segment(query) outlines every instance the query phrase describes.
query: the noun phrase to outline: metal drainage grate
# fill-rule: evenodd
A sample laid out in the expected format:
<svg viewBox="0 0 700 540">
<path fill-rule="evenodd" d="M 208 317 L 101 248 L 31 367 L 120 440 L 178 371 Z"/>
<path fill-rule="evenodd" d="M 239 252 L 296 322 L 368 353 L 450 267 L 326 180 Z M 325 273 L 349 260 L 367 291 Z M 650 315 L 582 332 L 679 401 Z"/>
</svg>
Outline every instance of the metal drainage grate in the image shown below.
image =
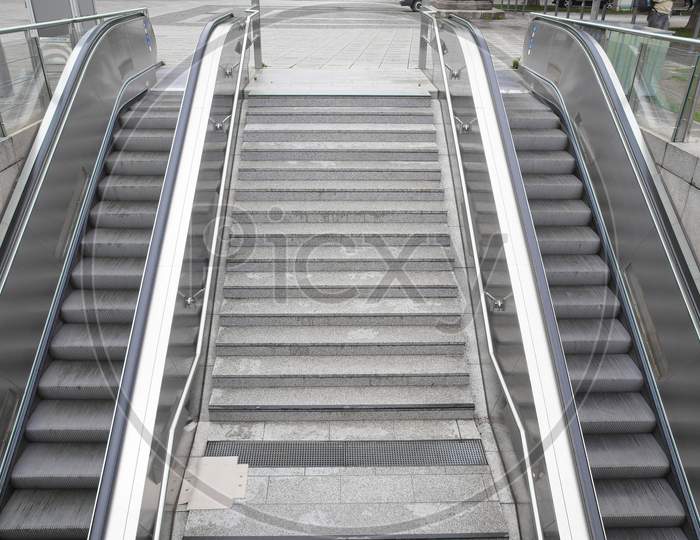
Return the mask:
<svg viewBox="0 0 700 540">
<path fill-rule="evenodd" d="M 239 456 L 239 462 L 255 468 L 296 467 L 323 467 L 418 466 L 483 465 L 487 464 L 481 440 L 475 439 L 458 440 L 388 441 L 208 441 L 205 454 L 210 457 Z"/>
</svg>

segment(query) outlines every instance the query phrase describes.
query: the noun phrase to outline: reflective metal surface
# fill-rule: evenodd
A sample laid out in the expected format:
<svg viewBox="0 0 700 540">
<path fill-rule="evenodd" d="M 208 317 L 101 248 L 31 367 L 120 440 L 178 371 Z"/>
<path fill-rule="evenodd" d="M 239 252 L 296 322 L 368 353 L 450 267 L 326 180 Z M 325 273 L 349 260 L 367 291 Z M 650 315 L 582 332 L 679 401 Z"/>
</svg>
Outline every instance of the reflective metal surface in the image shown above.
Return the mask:
<svg viewBox="0 0 700 540">
<path fill-rule="evenodd" d="M 522 65 L 534 74 L 527 78 L 533 91 L 545 92 L 537 78 L 549 80 L 555 85 L 568 112 L 581 147 L 581 152 L 621 274 L 648 358 L 645 368 L 650 386 L 648 390 L 660 416 L 658 436 L 668 443 L 676 477 L 676 488 L 685 499 L 686 509 L 698 524 L 693 498 L 700 494 L 700 419 L 696 413 L 700 408 L 700 393 L 696 390 L 700 379 L 700 341 L 698 331 L 698 294 L 682 257 L 658 192 L 662 185 L 654 179 L 655 171 L 631 111 L 626 103 L 623 90 L 602 50 L 592 38 L 560 23 L 535 17 L 525 42 Z M 580 80 L 589 81 L 586 92 L 580 92 Z"/>
<path fill-rule="evenodd" d="M 458 201 L 463 238 L 471 241 L 475 279 L 474 309 L 482 318 L 477 327 L 489 416 L 506 470 L 507 480 L 516 503 L 520 533 L 522 538 L 604 538 L 573 399 L 548 288 L 540 283 L 544 278 L 544 269 L 506 115 L 488 49 L 482 35 L 467 22 L 423 21 L 421 41 L 430 47 L 419 58 L 428 76 L 438 89 L 445 121 L 450 155 Z"/>
<path fill-rule="evenodd" d="M 680 142 L 700 140 L 700 105 L 698 83 L 700 76 L 700 40 L 679 37 L 669 34 L 590 21 L 571 20 L 567 22 L 592 36 L 605 51 L 621 83 L 639 125 L 650 130 L 667 140 Z M 539 18 L 562 22 L 558 19 L 545 15 Z"/>
<path fill-rule="evenodd" d="M 102 503 L 96 511 L 90 537 L 101 538 L 105 536 L 170 538 L 173 517 L 194 434 L 193 423 L 198 417 L 214 292 L 223 230 L 223 203 L 229 183 L 243 89 L 247 86 L 250 48 L 254 42 L 253 23 L 259 12 L 250 9 L 246 18 L 235 18 L 230 13 L 216 19 L 205 27 L 193 57 L 166 173 L 132 331 L 119 400 L 129 404 L 127 415 L 122 412 L 115 416 L 110 443 L 115 460 L 108 458 L 105 470 L 111 467 L 109 487 L 103 475 Z M 226 147 L 218 156 L 205 149 L 205 144 L 221 137 L 226 132 Z M 211 170 L 211 161 L 223 160 L 222 171 Z"/>
<path fill-rule="evenodd" d="M 12 459 L 12 441 L 21 436 L 25 412 L 30 408 L 53 321 L 51 308 L 60 292 L 60 285 L 69 252 L 77 230 L 82 206 L 90 186 L 90 179 L 98 161 L 105 131 L 110 130 L 115 102 L 119 94 L 126 99 L 149 86 L 149 78 L 139 78 L 126 94 L 121 92 L 125 81 L 155 64 L 155 43 L 146 14 L 140 13 L 113 20 L 93 29 L 81 40 L 73 54 L 76 58 L 69 73 L 64 74 L 61 94 L 55 95 L 25 167 L 33 190 L 17 225 L 16 241 L 6 246 L 0 294 L 0 354 L 3 378 L 0 384 L 1 419 L 3 460 L 2 470 L 5 477 Z"/>
<path fill-rule="evenodd" d="M 36 122 L 40 121 L 58 84 L 59 79 L 72 50 L 82 36 L 92 27 L 108 19 L 141 12 L 141 10 L 126 10 L 76 18 L 64 19 L 0 29 L 0 138 L 10 135 Z"/>
</svg>

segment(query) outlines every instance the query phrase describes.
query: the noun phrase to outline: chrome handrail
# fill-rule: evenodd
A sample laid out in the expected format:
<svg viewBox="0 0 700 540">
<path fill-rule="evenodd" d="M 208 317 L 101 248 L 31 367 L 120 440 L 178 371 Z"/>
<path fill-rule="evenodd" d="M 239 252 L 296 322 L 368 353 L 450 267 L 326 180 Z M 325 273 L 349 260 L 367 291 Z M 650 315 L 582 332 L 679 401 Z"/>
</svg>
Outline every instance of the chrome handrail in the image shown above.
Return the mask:
<svg viewBox="0 0 700 540">
<path fill-rule="evenodd" d="M 35 23 L 4 28 L 0 28 L 0 35 L 2 35 L 19 32 L 25 32 L 31 30 L 36 30 L 61 26 L 68 24 L 84 22 L 114 17 L 119 17 L 134 14 L 143 13 L 147 13 L 147 8 L 140 8 L 103 13 L 78 17 L 61 19 L 39 23 Z"/>
</svg>

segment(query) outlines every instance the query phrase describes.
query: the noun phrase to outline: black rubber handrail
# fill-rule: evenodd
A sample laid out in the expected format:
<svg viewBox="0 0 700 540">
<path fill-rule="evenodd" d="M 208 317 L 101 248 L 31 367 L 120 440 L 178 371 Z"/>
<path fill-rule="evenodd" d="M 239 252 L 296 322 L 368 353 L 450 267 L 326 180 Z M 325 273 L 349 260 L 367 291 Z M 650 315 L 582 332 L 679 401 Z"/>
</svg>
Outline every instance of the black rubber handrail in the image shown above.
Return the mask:
<svg viewBox="0 0 700 540">
<path fill-rule="evenodd" d="M 31 202 L 34 198 L 46 168 L 56 139 L 59 135 L 80 81 L 88 59 L 99 41 L 113 26 L 141 17 L 147 17 L 149 12 L 145 9 L 130 12 L 122 17 L 110 18 L 103 23 L 90 29 L 83 37 L 74 51 L 76 55 L 73 61 L 73 68 L 68 73 L 64 90 L 54 97 L 56 106 L 29 172 L 26 184 L 19 198 L 18 203 L 7 230 L 0 244 L 0 292 L 4 286 L 4 281 L 10 269 L 16 248 L 21 239 L 24 226 L 32 210 Z"/>
<path fill-rule="evenodd" d="M 546 328 L 549 347 L 557 377 L 559 391 L 564 407 L 564 415 L 563 422 L 571 443 L 590 534 L 594 540 L 604 540 L 606 537 L 577 411 L 575 399 L 570 379 L 557 321 L 553 306 L 543 261 L 510 126 L 489 47 L 482 33 L 467 20 L 457 16 L 451 16 L 447 22 L 452 24 L 454 28 L 466 29 L 475 41 L 480 54 L 493 104 L 499 131 L 516 200 L 519 216 L 540 301 L 540 308 Z"/>
<path fill-rule="evenodd" d="M 149 306 L 151 302 L 153 290 L 176 180 L 190 117 L 192 112 L 192 104 L 206 47 L 216 27 L 234 18 L 233 12 L 229 12 L 207 23 L 200 36 L 194 52 L 188 77 L 182 100 L 153 228 L 145 264 L 128 346 L 112 424 L 94 509 L 92 521 L 88 536 L 89 540 L 101 540 L 105 535 L 113 488 L 116 478 L 130 411 L 130 405 L 136 380 L 139 359 L 141 355 Z"/>
</svg>

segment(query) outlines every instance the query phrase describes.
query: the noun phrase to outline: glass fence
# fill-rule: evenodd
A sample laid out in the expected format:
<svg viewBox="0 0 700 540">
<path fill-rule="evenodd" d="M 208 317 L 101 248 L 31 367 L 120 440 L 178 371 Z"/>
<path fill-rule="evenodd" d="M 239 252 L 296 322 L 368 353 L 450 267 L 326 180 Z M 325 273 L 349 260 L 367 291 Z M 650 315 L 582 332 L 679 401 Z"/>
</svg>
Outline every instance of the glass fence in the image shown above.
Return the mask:
<svg viewBox="0 0 700 540">
<path fill-rule="evenodd" d="M 681 142 L 700 142 L 700 104 L 698 97 L 700 74 L 700 40 L 681 38 L 646 30 L 572 19 L 567 22 L 592 36 L 603 48 L 617 75 L 627 99 L 639 125 L 668 141 Z"/>
<path fill-rule="evenodd" d="M 41 120 L 54 92 L 72 51 L 84 34 L 92 27 L 113 16 L 128 14 L 129 10 L 116 13 L 108 13 L 71 19 L 0 29 L 0 138 L 10 136 L 25 127 Z"/>
</svg>

